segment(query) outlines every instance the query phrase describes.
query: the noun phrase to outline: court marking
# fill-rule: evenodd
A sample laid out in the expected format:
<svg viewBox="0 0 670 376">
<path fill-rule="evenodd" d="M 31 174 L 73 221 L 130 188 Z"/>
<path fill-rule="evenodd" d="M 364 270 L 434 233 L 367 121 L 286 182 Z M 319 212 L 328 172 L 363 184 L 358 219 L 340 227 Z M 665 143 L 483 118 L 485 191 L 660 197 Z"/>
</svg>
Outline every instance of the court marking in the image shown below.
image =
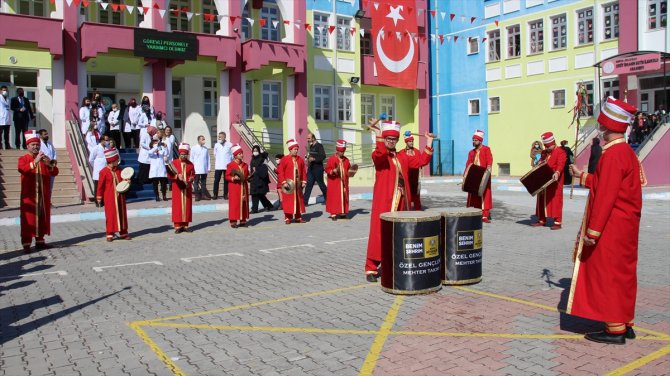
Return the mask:
<svg viewBox="0 0 670 376">
<path fill-rule="evenodd" d="M 623 375 L 634 370 L 639 368 L 644 365 L 650 362 L 660 358 L 670 353 L 670 344 L 656 351 L 646 355 L 631 362 L 621 367 L 609 372 L 604 375 L 609 376 L 614 376 Z"/>
<path fill-rule="evenodd" d="M 344 242 L 355 241 L 364 240 L 368 239 L 368 237 L 364 237 L 362 238 L 349 239 L 330 241 L 324 242 L 324 244 L 328 244 L 330 245 L 339 243 Z"/>
<path fill-rule="evenodd" d="M 149 336 L 141 327 L 141 325 L 134 323 L 127 323 L 130 327 L 149 347 L 175 376 L 187 376 L 184 372 Z"/>
<path fill-rule="evenodd" d="M 212 254 L 197 256 L 190 257 L 180 258 L 181 261 L 189 263 L 193 260 L 195 259 L 208 258 L 224 256 L 236 256 L 243 257 L 244 255 L 240 253 L 234 252 L 233 253 L 213 254 Z"/>
<path fill-rule="evenodd" d="M 46 275 L 55 274 L 56 274 L 60 276 L 64 276 L 68 275 L 67 271 L 60 270 L 58 271 L 49 272 L 37 273 L 32 273 L 22 274 L 14 276 L 0 276 L 0 279 L 10 279 L 21 278 Z"/>
<path fill-rule="evenodd" d="M 258 250 L 258 252 L 267 253 L 265 254 L 270 254 L 274 253 L 272 251 L 282 250 L 287 249 L 305 247 L 314 248 L 314 245 L 310 244 L 302 244 L 300 245 L 296 245 L 280 247 L 265 249 Z"/>
<path fill-rule="evenodd" d="M 123 264 L 106 266 L 96 267 L 92 267 L 93 270 L 97 272 L 102 272 L 104 269 L 115 268 L 130 266 L 142 265 L 149 264 L 154 264 L 160 266 L 164 265 L 163 264 L 163 263 L 159 261 L 150 261 L 146 262 L 132 263 L 127 264 Z"/>
</svg>

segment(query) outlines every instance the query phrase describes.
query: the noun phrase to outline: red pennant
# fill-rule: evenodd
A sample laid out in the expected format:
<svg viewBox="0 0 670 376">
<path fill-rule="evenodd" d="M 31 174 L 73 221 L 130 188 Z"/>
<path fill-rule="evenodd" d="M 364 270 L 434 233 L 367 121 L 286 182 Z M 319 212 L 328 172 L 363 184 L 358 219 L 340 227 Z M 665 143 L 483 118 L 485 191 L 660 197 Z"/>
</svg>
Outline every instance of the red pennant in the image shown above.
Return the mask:
<svg viewBox="0 0 670 376">
<path fill-rule="evenodd" d="M 86 9 L 89 5 L 91 3 L 87 0 L 83 0 L 82 3 L 82 4 Z"/>
<path fill-rule="evenodd" d="M 313 30 L 311 28 L 311 24 L 307 23 L 303 26 L 305 26 L 305 29 L 309 30 Z"/>
<path fill-rule="evenodd" d="M 473 23 L 476 19 L 476 17 L 471 17 L 471 21 L 469 22 Z"/>
<path fill-rule="evenodd" d="M 497 21 L 496 19 L 494 22 L 496 26 L 497 28 L 499 24 L 499 23 L 498 19 Z"/>
<path fill-rule="evenodd" d="M 150 8 L 148 7 L 142 7 L 143 11 L 143 13 L 145 16 L 148 12 Z"/>
<path fill-rule="evenodd" d="M 174 15 L 172 16 L 178 17 L 180 12 L 180 10 L 178 9 L 174 9 L 176 10 L 171 10 L 171 13 Z"/>
<path fill-rule="evenodd" d="M 483 43 L 488 39 L 485 37 L 483 37 L 482 42 Z"/>
<path fill-rule="evenodd" d="M 431 10 L 430 12 L 433 18 L 434 17 L 436 16 L 436 10 Z"/>
<path fill-rule="evenodd" d="M 286 20 L 285 21 L 284 19 L 283 24 L 288 25 L 290 25 L 290 21 Z"/>
<path fill-rule="evenodd" d="M 455 16 L 455 14 L 451 13 L 450 16 L 450 21 L 454 21 L 453 20 Z"/>
<path fill-rule="evenodd" d="M 157 3 L 154 3 L 153 8 L 155 9 L 159 9 L 159 7 Z"/>
<path fill-rule="evenodd" d="M 454 42 L 457 42 L 458 38 L 458 36 L 454 36 Z"/>
<path fill-rule="evenodd" d="M 229 17 L 231 24 L 234 24 L 237 18 L 237 16 L 229 16 Z M 213 19 L 212 20 L 213 22 Z"/>
<path fill-rule="evenodd" d="M 74 2 L 75 6 L 79 6 L 79 5 L 81 1 L 82 0 L 74 0 Z"/>
<path fill-rule="evenodd" d="M 336 27 L 332 25 L 328 28 L 330 34 L 332 34 L 332 33 L 335 29 Z"/>
<path fill-rule="evenodd" d="M 351 28 L 350 31 L 351 36 L 353 36 L 355 34 L 356 30 L 356 28 Z"/>
<path fill-rule="evenodd" d="M 411 7 L 406 8 L 408 9 L 408 14 L 411 14 L 413 12 L 413 8 Z"/>
<path fill-rule="evenodd" d="M 444 40 L 444 35 L 439 35 L 440 43 L 441 44 L 443 44 Z"/>
<path fill-rule="evenodd" d="M 187 7 L 182 7 L 181 12 L 185 13 L 189 11 Z"/>
<path fill-rule="evenodd" d="M 263 27 L 266 25 L 266 20 L 264 19 L 260 19 L 259 22 L 260 26 Z"/>
<path fill-rule="evenodd" d="M 53 4 L 51 5 L 55 4 L 55 0 L 50 0 L 50 4 Z"/>
<path fill-rule="evenodd" d="M 123 11 L 127 10 L 126 9 L 126 5 L 124 4 L 119 4 L 119 8 Z"/>
<path fill-rule="evenodd" d="M 110 4 L 112 8 L 113 12 L 118 12 L 119 6 L 119 4 L 115 4 L 114 3 Z"/>
</svg>

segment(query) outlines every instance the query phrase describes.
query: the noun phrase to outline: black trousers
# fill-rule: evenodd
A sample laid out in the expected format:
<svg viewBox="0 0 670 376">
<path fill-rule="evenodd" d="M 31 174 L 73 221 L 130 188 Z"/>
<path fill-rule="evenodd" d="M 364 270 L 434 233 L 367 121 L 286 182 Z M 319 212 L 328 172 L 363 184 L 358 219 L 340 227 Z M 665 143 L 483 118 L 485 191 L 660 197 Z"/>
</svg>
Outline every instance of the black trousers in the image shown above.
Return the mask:
<svg viewBox="0 0 670 376">
<path fill-rule="evenodd" d="M 111 130 L 110 133 L 111 138 L 114 140 L 116 149 L 120 149 L 121 147 L 121 134 L 120 130 Z"/>
<path fill-rule="evenodd" d="M 266 194 L 253 194 L 251 195 L 252 201 L 252 211 L 257 211 L 259 202 L 260 201 L 265 209 L 269 209 L 274 207 L 273 206 L 272 202 L 267 199 Z"/>
<path fill-rule="evenodd" d="M 124 149 L 125 148 L 132 148 L 132 132 L 123 132 Z M 118 144 L 117 146 L 119 146 Z"/>
<path fill-rule="evenodd" d="M 225 179 L 226 172 L 225 168 L 224 170 L 215 170 L 214 184 L 213 191 L 214 196 L 217 197 L 219 192 L 219 187 L 220 181 L 223 176 L 223 195 L 224 197 L 228 197 L 228 186 L 229 182 Z"/>
<path fill-rule="evenodd" d="M 140 132 L 140 130 L 138 129 L 134 129 L 130 132 L 132 132 L 132 137 L 134 145 L 135 148 L 139 148 L 140 142 L 139 143 L 140 136 L 139 138 Z"/>
<path fill-rule="evenodd" d="M 152 180 L 154 193 L 156 197 L 159 197 L 159 190 L 158 188 L 160 183 L 160 192 L 161 192 L 163 196 L 165 196 L 167 191 L 167 178 L 165 177 L 157 177 L 150 179 Z"/>
<path fill-rule="evenodd" d="M 9 149 L 11 148 L 10 141 L 10 125 L 0 125 L 0 148 L 3 148 L 3 144 L 2 142 L 4 138 L 4 147 L 5 149 Z"/>
<path fill-rule="evenodd" d="M 196 174 L 193 183 L 193 189 L 195 194 L 199 196 L 200 195 L 207 195 L 208 193 L 206 186 L 207 174 Z"/>
<path fill-rule="evenodd" d="M 21 145 L 24 149 L 27 149 L 25 137 L 24 131 L 25 133 L 28 129 L 28 123 L 20 122 L 15 122 L 14 126 L 15 128 L 15 146 L 18 150 L 19 149 Z M 21 144 L 21 139 L 23 140 Z"/>
<path fill-rule="evenodd" d="M 304 202 L 307 207 L 313 186 L 316 181 L 322 193 L 325 201 L 327 194 L 327 189 L 326 185 L 324 181 L 324 168 L 322 164 L 314 164 L 307 170 L 307 181 L 304 193 Z"/>
<path fill-rule="evenodd" d="M 139 164 L 138 182 L 143 185 L 149 183 L 150 164 L 140 163 Z"/>
</svg>

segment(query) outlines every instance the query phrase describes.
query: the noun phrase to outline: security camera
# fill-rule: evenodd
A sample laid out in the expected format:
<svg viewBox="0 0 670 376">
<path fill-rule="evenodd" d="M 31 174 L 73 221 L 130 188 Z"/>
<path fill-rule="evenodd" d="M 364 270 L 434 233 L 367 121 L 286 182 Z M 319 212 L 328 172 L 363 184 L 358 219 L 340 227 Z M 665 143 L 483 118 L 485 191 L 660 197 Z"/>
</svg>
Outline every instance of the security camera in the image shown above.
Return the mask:
<svg viewBox="0 0 670 376">
<path fill-rule="evenodd" d="M 233 28 L 233 31 L 236 33 L 240 30 L 236 27 L 237 28 Z"/>
</svg>

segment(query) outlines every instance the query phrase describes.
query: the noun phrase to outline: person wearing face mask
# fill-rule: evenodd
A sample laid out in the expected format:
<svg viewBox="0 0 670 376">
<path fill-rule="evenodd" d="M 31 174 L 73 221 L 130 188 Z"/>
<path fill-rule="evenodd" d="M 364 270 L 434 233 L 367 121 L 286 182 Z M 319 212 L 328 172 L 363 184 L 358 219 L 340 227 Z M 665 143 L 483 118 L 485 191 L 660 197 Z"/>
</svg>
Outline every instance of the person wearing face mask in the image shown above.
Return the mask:
<svg viewBox="0 0 670 376">
<path fill-rule="evenodd" d="M 93 192 L 97 192 L 97 188 L 99 180 L 100 171 L 106 167 L 107 163 L 105 157 L 105 151 L 110 148 L 109 136 L 102 136 L 99 144 L 96 145 L 92 150 L 89 155 L 89 163 L 92 167 L 93 171 L 92 176 L 94 184 Z M 95 202 L 96 207 L 100 207 L 101 203 L 97 200 Z"/>
<path fill-rule="evenodd" d="M 121 127 L 122 119 L 120 116 L 120 112 L 117 104 L 113 102 L 111 110 L 107 116 L 107 120 L 109 125 L 110 135 L 114 141 L 116 145 L 121 145 Z"/>
<path fill-rule="evenodd" d="M 551 184 L 537 195 L 536 214 L 538 221 L 532 224 L 533 227 L 541 227 L 545 225 L 547 217 L 554 217 L 554 223 L 551 227 L 551 230 L 558 230 L 562 228 L 563 193 L 564 178 L 563 180 L 564 167 L 567 157 L 564 150 L 556 145 L 555 139 L 552 132 L 547 132 L 541 135 L 541 139 L 544 145 L 545 149 L 542 153 L 540 163 L 544 162 L 554 171 Z"/>
<path fill-rule="evenodd" d="M 93 95 L 92 98 L 91 106 L 97 108 L 99 117 L 102 119 L 105 119 L 106 109 L 105 109 L 101 94 L 96 91 Z"/>
<path fill-rule="evenodd" d="M 214 145 L 215 163 L 215 171 L 213 193 L 213 199 L 218 199 L 219 189 L 219 184 L 222 176 L 224 177 L 223 182 L 223 197 L 226 201 L 228 198 L 228 186 L 229 182 L 225 178 L 227 166 L 233 159 L 231 150 L 232 144 L 226 140 L 226 132 L 219 132 L 218 137 L 218 142 Z"/>
<path fill-rule="evenodd" d="M 86 134 L 89 128 L 90 123 L 91 103 L 90 99 L 88 97 L 84 97 L 81 101 L 81 106 L 79 110 L 79 118 L 82 134 Z"/>
<path fill-rule="evenodd" d="M 531 146 L 530 152 L 531 164 L 532 167 L 536 166 L 539 162 L 541 157 L 541 155 L 543 148 L 540 142 L 541 141 L 534 141 L 532 145 Z"/>
<path fill-rule="evenodd" d="M 94 126 L 97 130 L 100 135 L 106 134 L 105 133 L 105 124 L 104 119 L 100 117 L 98 110 L 99 109 L 95 107 L 91 107 L 90 116 L 90 124 Z"/>
<path fill-rule="evenodd" d="M 190 159 L 194 166 L 196 176 L 193 184 L 193 188 L 195 195 L 195 201 L 205 200 L 209 200 L 212 198 L 209 193 L 206 187 L 207 175 L 210 169 L 210 164 L 209 151 L 205 144 L 206 142 L 204 135 L 199 135 L 197 139 L 198 144 L 191 148 Z"/>
<path fill-rule="evenodd" d="M 493 159 L 490 147 L 483 144 L 484 132 L 480 130 L 476 130 L 472 137 L 472 141 L 473 149 L 469 151 L 466 166 L 466 171 L 471 164 L 487 168 L 490 174 L 492 166 Z M 466 207 L 472 207 L 482 209 L 482 221 L 485 223 L 490 223 L 490 211 L 492 208 L 492 203 L 491 180 L 489 178 L 483 198 L 476 194 L 468 193 Z"/>
<path fill-rule="evenodd" d="M 132 134 L 133 147 L 138 148 L 140 147 L 140 119 L 142 115 L 142 109 L 137 103 L 135 98 L 130 98 L 129 102 L 127 122 L 129 123 Z"/>
<path fill-rule="evenodd" d="M 84 139 L 86 143 L 87 148 L 89 152 L 89 156 L 92 153 L 94 148 L 99 144 L 101 136 L 100 135 L 94 124 L 90 124 L 88 130 L 85 135 Z"/>
<path fill-rule="evenodd" d="M 38 133 L 39 133 L 40 137 L 40 151 L 52 161 L 56 161 L 57 157 L 56 150 L 53 145 L 49 140 L 49 132 L 45 129 L 40 129 Z M 55 177 L 56 176 L 52 176 L 50 182 L 50 193 L 53 192 L 53 188 Z"/>
<path fill-rule="evenodd" d="M 3 139 L 4 141 L 4 149 L 11 149 L 9 138 L 10 140 L 10 127 L 11 123 L 10 114 L 10 100 L 8 97 L 8 90 L 7 86 L 0 86 L 0 149 L 3 149 Z"/>
<path fill-rule="evenodd" d="M 258 208 L 259 202 L 262 203 L 263 207 L 266 211 L 273 211 L 273 204 L 267 199 L 266 195 L 269 191 L 270 180 L 268 167 L 265 163 L 268 155 L 267 152 L 261 152 L 259 145 L 254 145 L 252 149 L 252 158 L 250 162 L 250 193 L 252 200 L 252 208 L 251 213 L 258 213 Z"/>
<path fill-rule="evenodd" d="M 15 130 L 15 145 L 18 149 L 20 144 L 25 149 L 27 149 L 26 141 L 24 134 L 28 129 L 30 121 L 35 119 L 35 116 L 33 112 L 32 107 L 28 98 L 24 96 L 24 92 L 23 88 L 17 88 L 17 96 L 10 99 L 10 107 L 13 112 L 13 118 Z M 21 137 L 23 137 L 23 142 L 21 143 Z"/>
<path fill-rule="evenodd" d="M 154 117 L 154 109 L 148 96 L 143 96 L 143 97 L 140 104 L 143 110 L 144 111 L 148 111 L 150 116 L 147 117 L 152 118 Z"/>
</svg>

